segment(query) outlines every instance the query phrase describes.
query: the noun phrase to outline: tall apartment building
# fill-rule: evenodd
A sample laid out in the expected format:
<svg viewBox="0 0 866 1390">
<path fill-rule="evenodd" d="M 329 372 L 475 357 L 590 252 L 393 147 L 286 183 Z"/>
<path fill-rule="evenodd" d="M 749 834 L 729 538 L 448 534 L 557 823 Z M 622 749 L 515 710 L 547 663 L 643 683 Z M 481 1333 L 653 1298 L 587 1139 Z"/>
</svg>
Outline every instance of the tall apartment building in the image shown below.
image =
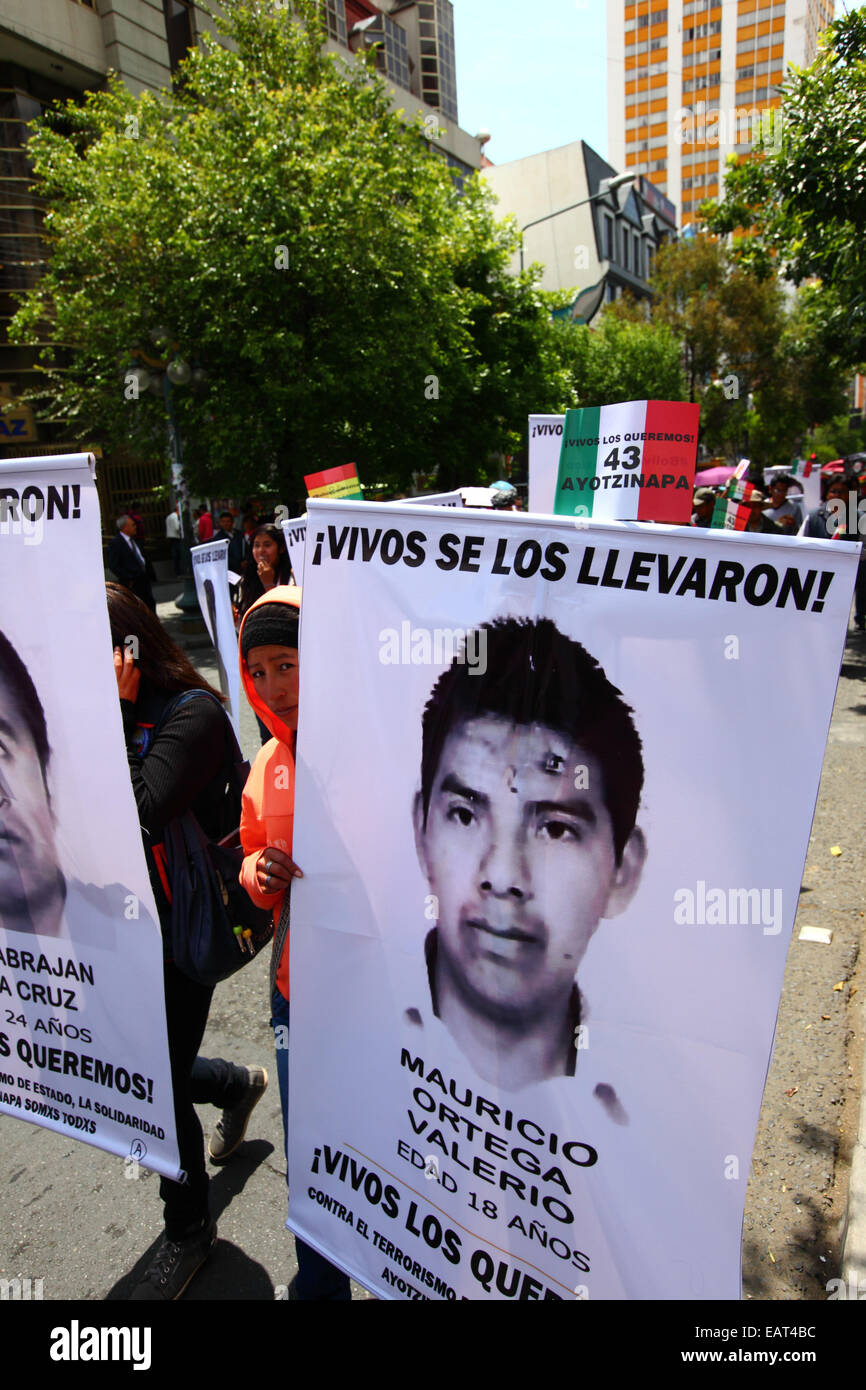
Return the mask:
<svg viewBox="0 0 866 1390">
<path fill-rule="evenodd" d="M 26 126 L 53 101 L 80 97 L 85 91 L 104 87 L 109 68 L 115 70 L 134 93 L 168 87 L 180 61 L 202 33 L 213 29 L 209 17 L 191 0 L 2 0 L 0 11 L 0 402 L 15 401 L 34 381 L 34 352 L 7 344 L 5 327 L 15 309 L 12 292 L 32 286 L 39 272 L 42 214 L 39 200 L 30 193 L 31 172 L 26 151 Z M 374 46 L 378 68 L 393 89 L 392 105 L 410 120 L 420 112 L 434 149 L 449 163 L 458 179 L 481 168 L 481 143 L 458 126 L 453 18 L 451 0 L 319 0 L 331 50 L 345 56 Z M 36 426 L 28 409 L 0 414 L 0 457 L 49 449 L 58 439 L 50 426 Z"/>
<path fill-rule="evenodd" d="M 607 0 L 609 139 L 609 158 L 612 165 L 648 176 L 678 208 L 682 226 L 692 222 L 703 199 L 719 196 L 728 154 L 749 154 L 760 135 L 771 142 L 780 127 L 770 113 L 781 104 L 780 88 L 788 65 L 807 66 L 816 56 L 818 34 L 834 16 L 834 0 Z"/>
</svg>

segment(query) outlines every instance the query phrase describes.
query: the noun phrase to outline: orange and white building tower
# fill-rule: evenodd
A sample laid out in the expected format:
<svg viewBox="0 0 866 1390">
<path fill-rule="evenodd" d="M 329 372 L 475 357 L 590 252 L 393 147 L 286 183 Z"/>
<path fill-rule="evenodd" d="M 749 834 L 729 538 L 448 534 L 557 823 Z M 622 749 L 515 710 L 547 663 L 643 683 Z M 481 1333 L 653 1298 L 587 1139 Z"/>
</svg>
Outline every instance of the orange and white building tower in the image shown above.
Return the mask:
<svg viewBox="0 0 866 1390">
<path fill-rule="evenodd" d="M 781 104 L 780 88 L 788 65 L 805 66 L 814 61 L 819 33 L 834 16 L 834 0 L 607 0 L 609 140 L 608 157 L 614 167 L 646 175 L 677 207 L 682 227 L 693 221 L 701 201 L 720 194 L 728 154 L 751 153 L 760 137 L 769 144 L 780 135 L 779 118 L 772 114 Z"/>
</svg>

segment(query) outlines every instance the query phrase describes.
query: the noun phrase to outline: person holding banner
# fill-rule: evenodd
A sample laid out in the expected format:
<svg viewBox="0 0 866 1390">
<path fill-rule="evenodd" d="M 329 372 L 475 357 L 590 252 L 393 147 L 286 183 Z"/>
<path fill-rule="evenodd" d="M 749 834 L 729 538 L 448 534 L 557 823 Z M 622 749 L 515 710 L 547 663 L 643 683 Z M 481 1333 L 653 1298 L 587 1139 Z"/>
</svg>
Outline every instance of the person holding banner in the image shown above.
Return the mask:
<svg viewBox="0 0 866 1390">
<path fill-rule="evenodd" d="M 272 1015 L 288 1164 L 288 1042 L 290 1015 L 289 992 L 289 916 L 291 883 L 303 874 L 291 857 L 294 822 L 295 741 L 297 732 L 299 687 L 298 640 L 301 589 L 294 586 L 278 586 L 256 600 L 242 621 L 240 632 L 240 664 L 242 681 L 249 703 L 272 735 L 259 752 L 243 793 L 241 837 L 245 857 L 239 879 L 256 906 L 273 908 L 275 928 L 270 979 Z M 297 1237 L 298 1274 L 290 1286 L 290 1298 L 302 1301 L 349 1301 L 351 1294 L 348 1277 Z"/>
<path fill-rule="evenodd" d="M 744 529 L 748 532 L 763 534 L 781 534 L 780 525 L 773 521 L 765 509 L 765 499 L 762 492 L 755 490 L 745 499 L 744 505 L 750 508 L 750 514 Z"/>
<path fill-rule="evenodd" d="M 260 597 L 277 586 L 290 584 L 291 573 L 285 540 L 281 529 L 270 523 L 258 526 L 252 534 L 250 554 L 245 562 L 241 585 L 241 592 L 238 614 L 241 619 Z"/>
<path fill-rule="evenodd" d="M 764 515 L 775 524 L 783 534 L 794 534 L 798 532 L 804 521 L 803 509 L 799 501 L 789 498 L 789 490 L 796 485 L 796 479 L 786 475 L 777 475 L 769 482 L 769 504 L 764 506 Z"/>
<path fill-rule="evenodd" d="M 227 762 L 234 748 L 223 697 L 201 677 L 151 613 L 121 586 L 107 584 L 106 589 L 117 680 L 131 776 L 151 880 L 161 919 L 171 908 L 160 842 L 163 830 L 172 819 L 191 809 L 208 839 L 218 839 L 237 825 L 239 808 L 226 807 Z M 240 1067 L 223 1060 L 198 1058 L 213 991 L 183 974 L 168 958 L 164 964 L 166 1019 L 179 1152 L 185 1183 L 161 1179 L 159 1192 L 164 1204 L 165 1235 L 149 1268 L 131 1295 L 132 1301 L 165 1301 L 177 1299 L 208 1257 L 216 1240 L 217 1228 L 210 1215 L 202 1130 L 193 1103 L 211 1103 L 224 1110 L 210 1149 L 217 1162 L 227 1158 L 243 1137 L 249 1115 L 267 1086 L 267 1073 L 261 1067 Z M 191 690 L 205 693 L 174 708 L 173 697 Z"/>
<path fill-rule="evenodd" d="M 820 506 L 808 514 L 802 535 L 813 538 L 826 538 L 855 543 L 864 539 L 860 533 L 860 516 L 856 479 L 848 479 L 843 475 L 832 477 L 826 488 L 824 499 Z M 866 547 L 861 550 L 855 587 L 855 626 L 858 631 L 866 631 Z M 854 505 L 854 518 L 857 529 L 850 530 L 852 501 Z"/>
</svg>

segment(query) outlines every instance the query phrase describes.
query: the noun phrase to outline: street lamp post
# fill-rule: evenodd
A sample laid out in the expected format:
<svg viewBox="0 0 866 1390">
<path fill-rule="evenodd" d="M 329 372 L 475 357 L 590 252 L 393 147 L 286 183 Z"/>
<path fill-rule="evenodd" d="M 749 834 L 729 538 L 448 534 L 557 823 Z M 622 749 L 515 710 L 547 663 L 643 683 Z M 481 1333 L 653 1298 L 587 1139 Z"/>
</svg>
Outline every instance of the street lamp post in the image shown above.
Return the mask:
<svg viewBox="0 0 866 1390">
<path fill-rule="evenodd" d="M 166 409 L 168 436 L 173 490 L 180 493 L 182 538 L 183 542 L 183 592 L 174 604 L 189 619 L 195 619 L 201 616 L 193 575 L 191 551 L 192 539 L 192 523 L 187 490 L 183 481 L 183 466 L 181 442 L 174 415 L 172 398 L 173 386 L 186 384 L 190 378 L 190 367 L 184 362 L 176 357 L 168 365 L 162 376 L 162 385 Z"/>
<path fill-rule="evenodd" d="M 191 549 L 193 531 L 186 487 L 183 479 L 181 442 L 174 415 L 172 396 L 173 387 L 186 385 L 192 380 L 194 386 L 203 374 L 199 368 L 194 374 L 187 362 L 174 354 L 167 360 L 150 356 L 140 348 L 132 353 L 147 366 L 134 368 L 139 378 L 140 387 L 149 389 L 155 394 L 163 394 L 165 407 L 173 494 L 177 496 L 181 506 L 182 552 L 183 560 L 183 591 L 175 606 L 179 608 L 187 622 L 201 621 L 201 615 L 193 579 Z M 170 342 L 170 336 L 165 329 L 156 329 L 152 335 L 157 343 Z M 170 352 L 176 354 L 177 343 L 171 343 Z"/>
<path fill-rule="evenodd" d="M 632 184 L 635 176 L 629 173 L 624 173 L 613 177 L 603 179 L 598 192 L 576 203 L 550 213 L 524 224 L 520 229 L 520 272 L 524 271 L 524 232 L 532 227 L 588 204 L 607 197 L 618 190 Z M 620 209 L 617 199 L 617 214 Z"/>
</svg>

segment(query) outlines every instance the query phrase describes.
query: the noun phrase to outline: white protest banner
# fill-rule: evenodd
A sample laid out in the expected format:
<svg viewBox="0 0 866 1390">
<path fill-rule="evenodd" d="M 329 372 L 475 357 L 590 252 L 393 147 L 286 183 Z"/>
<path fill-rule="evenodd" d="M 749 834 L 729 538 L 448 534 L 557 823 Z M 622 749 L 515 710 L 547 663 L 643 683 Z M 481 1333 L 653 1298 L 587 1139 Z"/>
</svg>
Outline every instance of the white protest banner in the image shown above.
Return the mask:
<svg viewBox="0 0 866 1390">
<path fill-rule="evenodd" d="M 307 521 L 305 514 L 298 518 L 283 520 L 281 524 L 286 543 L 291 568 L 295 584 L 299 586 L 303 584 L 304 560 L 304 550 Z"/>
<path fill-rule="evenodd" d="M 857 566 L 855 547 L 682 528 L 572 522 L 514 514 L 448 512 L 310 503 L 293 855 L 305 874 L 292 891 L 290 1228 L 384 1299 L 734 1299 L 739 1296 L 741 1225 L 750 1161 Z M 743 712 L 771 714 L 780 745 L 798 747 L 798 757 L 763 766 Z"/>
<path fill-rule="evenodd" d="M 541 514 L 553 514 L 565 415 L 529 415 L 528 484 L 528 507 L 530 512 Z"/>
<path fill-rule="evenodd" d="M 124 740 L 105 594 L 99 509 L 91 455 L 65 455 L 0 461 L 0 553 L 3 557 L 3 611 L 0 641 L 0 988 L 0 1110 L 106 1149 L 175 1179 L 179 1170 L 165 1020 L 161 934 L 146 867 Z"/>
<path fill-rule="evenodd" d="M 238 659 L 238 642 L 234 624 L 229 587 L 228 560 L 229 539 L 222 538 L 191 547 L 192 564 L 198 602 L 217 656 L 221 690 L 228 696 L 230 717 L 239 740 L 240 681 Z"/>
<path fill-rule="evenodd" d="M 283 520 L 281 524 L 285 539 L 295 583 L 299 585 L 303 585 L 304 563 L 304 551 L 307 523 L 307 514 L 298 518 Z M 461 490 L 451 492 L 435 494 L 414 498 L 406 498 L 396 502 L 384 504 L 391 506 L 399 506 L 403 504 L 421 504 L 448 507 L 463 507 L 463 498 Z"/>
<path fill-rule="evenodd" d="M 463 493 L 459 489 L 454 491 L 435 494 L 429 494 L 416 497 L 406 497 L 393 505 L 399 505 L 403 503 L 417 505 L 417 504 L 450 507 L 463 507 Z"/>
</svg>

